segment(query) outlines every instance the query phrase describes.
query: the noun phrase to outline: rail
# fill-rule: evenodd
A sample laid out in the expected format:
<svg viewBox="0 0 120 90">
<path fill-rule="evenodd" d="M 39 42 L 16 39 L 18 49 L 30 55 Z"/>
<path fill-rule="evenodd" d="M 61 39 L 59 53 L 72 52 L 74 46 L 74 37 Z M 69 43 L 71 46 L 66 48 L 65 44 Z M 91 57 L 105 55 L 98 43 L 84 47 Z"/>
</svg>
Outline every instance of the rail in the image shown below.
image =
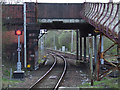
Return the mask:
<svg viewBox="0 0 120 90">
<path fill-rule="evenodd" d="M 66 72 L 67 68 L 67 63 L 66 59 L 62 56 L 53 52 L 51 52 L 51 54 L 54 58 L 55 59 L 53 64 L 49 70 L 41 77 L 31 86 L 30 86 L 29 90 L 31 90 L 36 87 L 37 84 L 41 82 L 39 81 L 42 81 L 49 73 L 50 72 L 52 71 L 55 66 L 57 62 L 56 57 L 57 56 L 61 58 L 62 58 L 62 59 L 64 62 L 64 68 L 62 73 L 59 79 L 55 85 L 54 90 L 57 90 Z"/>
<path fill-rule="evenodd" d="M 57 60 L 56 62 L 56 57 L 55 56 L 51 54 L 54 58 L 54 63 L 53 64 L 47 72 L 41 77 L 31 86 L 30 86 L 29 90 L 33 89 L 44 77 L 45 79 L 45 75 L 46 77 L 51 70 L 52 72 L 52 70 L 56 64 Z"/>
</svg>

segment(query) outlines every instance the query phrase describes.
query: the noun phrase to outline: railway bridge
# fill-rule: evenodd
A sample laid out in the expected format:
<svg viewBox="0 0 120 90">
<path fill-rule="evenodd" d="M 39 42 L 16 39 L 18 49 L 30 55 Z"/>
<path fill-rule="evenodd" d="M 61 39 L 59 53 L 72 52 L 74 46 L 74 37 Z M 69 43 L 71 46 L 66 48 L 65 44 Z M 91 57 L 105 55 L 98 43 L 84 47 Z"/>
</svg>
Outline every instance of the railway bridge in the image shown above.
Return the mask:
<svg viewBox="0 0 120 90">
<path fill-rule="evenodd" d="M 28 3 L 20 4 L 4 4 L 3 3 L 2 8 L 3 26 L 7 28 L 7 30 L 15 30 L 19 29 L 23 31 L 24 33 L 24 66 L 25 68 L 27 64 L 31 64 L 34 69 L 34 64 L 32 63 L 35 63 L 34 57 L 30 55 L 35 55 L 35 51 L 37 51 L 38 46 L 39 34 L 41 29 L 52 30 L 61 29 L 59 30 L 64 30 L 71 29 L 76 30 L 77 36 L 76 43 L 77 41 L 76 58 L 78 60 L 82 60 L 82 52 L 84 52 L 84 61 L 86 58 L 86 43 L 87 45 L 86 38 L 89 37 L 93 37 L 94 35 L 94 59 L 96 62 L 97 68 L 98 80 L 103 77 L 100 76 L 106 76 L 113 68 L 107 71 L 100 75 L 99 73 L 100 61 L 102 59 L 111 64 L 116 69 L 120 70 L 119 66 L 120 60 L 120 32 L 119 28 L 120 20 L 120 4 L 118 3 L 90 3 L 84 2 L 86 3 L 34 3 L 26 2 Z M 104 53 L 106 53 L 109 49 L 113 47 L 115 45 L 119 46 L 118 47 L 117 52 L 118 65 L 116 65 L 110 62 L 104 58 Z M 107 50 L 101 52 L 102 36 L 105 36 L 114 42 L 114 44 L 110 46 Z M 100 35 L 99 45 L 97 50 L 96 35 Z M 82 51 L 82 38 L 84 38 L 84 51 Z M 79 56 L 79 50 L 80 52 L 80 59 Z M 78 39 L 80 39 L 80 42 L 79 41 Z M 91 34 L 91 36 L 88 35 Z M 79 45 L 79 43 L 80 44 L 80 48 Z"/>
</svg>

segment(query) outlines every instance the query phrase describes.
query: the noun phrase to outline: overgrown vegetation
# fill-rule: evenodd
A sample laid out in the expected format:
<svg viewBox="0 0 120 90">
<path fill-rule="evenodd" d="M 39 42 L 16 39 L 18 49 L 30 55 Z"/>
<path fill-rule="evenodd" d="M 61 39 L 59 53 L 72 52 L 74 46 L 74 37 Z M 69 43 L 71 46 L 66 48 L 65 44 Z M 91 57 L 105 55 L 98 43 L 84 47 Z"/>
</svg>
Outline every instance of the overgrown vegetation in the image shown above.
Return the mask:
<svg viewBox="0 0 120 90">
<path fill-rule="evenodd" d="M 103 80 L 99 81 L 94 81 L 94 86 L 91 86 L 91 83 L 85 83 L 82 85 L 80 85 L 80 88 L 120 88 L 118 82 L 118 78 L 113 78 L 109 79 L 105 77 Z"/>
<path fill-rule="evenodd" d="M 106 37 L 104 37 L 104 50 L 105 50 L 109 47 L 115 43 L 113 42 L 109 39 Z M 106 52 L 106 55 L 117 55 L 117 45 L 115 45 L 115 46 L 110 49 L 110 50 Z"/>
<path fill-rule="evenodd" d="M 9 62 L 5 60 L 2 61 L 4 62 L 2 62 L 4 66 L 3 65 L 2 72 L 3 76 L 2 77 L 2 88 L 7 88 L 11 86 L 12 84 L 13 86 L 19 82 L 22 82 L 18 80 L 10 80 L 10 68 L 12 68 L 12 73 L 15 69 L 16 71 L 16 64 L 14 64 L 9 61 Z M 5 63 L 5 61 L 6 61 L 6 62 Z"/>
<path fill-rule="evenodd" d="M 71 49 L 71 31 L 70 30 L 68 31 L 60 30 L 58 31 L 48 31 L 48 35 L 47 33 L 46 38 L 47 36 L 46 41 L 46 47 L 49 48 L 54 48 L 55 44 L 58 50 L 62 48 L 62 46 L 65 46 L 69 52 Z M 75 45 L 76 45 L 75 41 L 76 43 L 75 39 L 76 41 L 75 37 L 76 38 L 75 36 L 76 34 L 74 30 L 74 39 L 73 37 L 74 41 L 73 44 L 74 48 L 73 46 L 74 52 L 76 47 Z"/>
<path fill-rule="evenodd" d="M 52 31 L 48 31 L 48 34 L 44 36 L 46 36 L 46 47 L 49 48 L 54 48 L 54 43 L 59 51 L 60 48 L 62 48 L 62 46 L 65 46 L 69 52 L 71 49 L 71 36 L 72 32 L 68 30 L 69 31 L 65 30 L 67 31 L 63 30 L 58 30 L 54 31 L 50 30 Z M 111 40 L 106 37 L 104 37 L 104 50 L 105 50 L 111 46 L 113 44 L 114 44 Z M 105 55 L 117 55 L 117 45 L 116 45 L 113 47 L 108 51 L 107 51 Z M 73 46 L 74 51 L 76 51 L 76 33 L 74 29 L 74 39 L 73 37 L 74 41 L 73 44 L 74 48 Z M 89 49 L 88 44 L 89 40 L 88 37 L 86 43 L 87 41 L 87 55 L 88 53 L 88 47 Z M 84 39 L 83 37 L 82 44 L 82 48 L 83 46 L 82 50 L 84 50 Z M 99 45 L 99 40 L 97 37 L 97 48 Z"/>
<path fill-rule="evenodd" d="M 10 88 L 12 85 L 12 87 L 16 84 L 24 81 L 16 80 L 10 80 L 6 78 L 2 78 L 2 88 Z"/>
</svg>

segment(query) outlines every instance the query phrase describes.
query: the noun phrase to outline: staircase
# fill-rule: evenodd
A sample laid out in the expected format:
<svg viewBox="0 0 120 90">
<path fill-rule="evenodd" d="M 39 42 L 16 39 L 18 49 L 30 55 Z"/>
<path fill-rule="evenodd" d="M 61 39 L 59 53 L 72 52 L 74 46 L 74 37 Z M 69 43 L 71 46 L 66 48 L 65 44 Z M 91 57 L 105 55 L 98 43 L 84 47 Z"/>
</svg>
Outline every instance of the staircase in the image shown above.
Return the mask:
<svg viewBox="0 0 120 90">
<path fill-rule="evenodd" d="M 94 29 L 100 32 L 110 39 L 117 44 L 119 44 L 120 46 L 120 29 L 119 31 L 120 25 L 119 27 L 120 21 L 120 6 L 119 6 L 120 4 L 118 3 L 84 3 L 83 6 L 82 12 L 81 10 L 80 13 L 81 18 L 82 18 L 87 22 L 96 28 Z"/>
</svg>

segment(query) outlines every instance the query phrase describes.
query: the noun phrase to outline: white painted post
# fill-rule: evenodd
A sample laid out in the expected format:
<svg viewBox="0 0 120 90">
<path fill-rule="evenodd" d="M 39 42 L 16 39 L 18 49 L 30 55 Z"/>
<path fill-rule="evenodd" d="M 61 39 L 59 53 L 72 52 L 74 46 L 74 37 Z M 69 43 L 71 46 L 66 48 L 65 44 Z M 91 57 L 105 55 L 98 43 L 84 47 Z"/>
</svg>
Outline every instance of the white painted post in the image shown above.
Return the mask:
<svg viewBox="0 0 120 90">
<path fill-rule="evenodd" d="M 44 53 L 44 36 L 41 35 L 45 33 L 43 29 L 41 29 L 40 32 L 40 36 L 43 36 L 40 38 L 41 48 L 41 54 L 43 57 Z"/>
<path fill-rule="evenodd" d="M 73 50 L 73 31 L 72 29 L 71 41 L 71 53 Z"/>
<path fill-rule="evenodd" d="M 65 52 L 65 46 L 62 46 L 62 52 Z"/>
<path fill-rule="evenodd" d="M 26 50 L 26 3 L 24 3 L 24 68 L 26 68 L 27 61 Z"/>
<path fill-rule="evenodd" d="M 12 68 L 10 68 L 10 80 L 12 80 Z"/>
<path fill-rule="evenodd" d="M 101 53 L 105 52 L 104 51 L 104 40 L 103 42 L 104 36 L 102 34 L 101 43 Z M 104 59 L 103 58 L 99 59 L 101 60 L 101 64 L 104 64 Z"/>
<path fill-rule="evenodd" d="M 91 34 L 89 34 L 89 46 L 90 58 L 90 68 L 91 76 L 90 74 L 91 78 L 91 86 L 93 86 L 93 61 L 92 56 L 93 58 L 92 46 L 93 48 L 92 44 L 93 40 Z"/>
<path fill-rule="evenodd" d="M 0 3 L 0 90 L 2 90 L 2 3 Z"/>
<path fill-rule="evenodd" d="M 54 35 L 54 50 L 56 50 L 56 44 L 55 37 L 55 33 Z"/>
</svg>

